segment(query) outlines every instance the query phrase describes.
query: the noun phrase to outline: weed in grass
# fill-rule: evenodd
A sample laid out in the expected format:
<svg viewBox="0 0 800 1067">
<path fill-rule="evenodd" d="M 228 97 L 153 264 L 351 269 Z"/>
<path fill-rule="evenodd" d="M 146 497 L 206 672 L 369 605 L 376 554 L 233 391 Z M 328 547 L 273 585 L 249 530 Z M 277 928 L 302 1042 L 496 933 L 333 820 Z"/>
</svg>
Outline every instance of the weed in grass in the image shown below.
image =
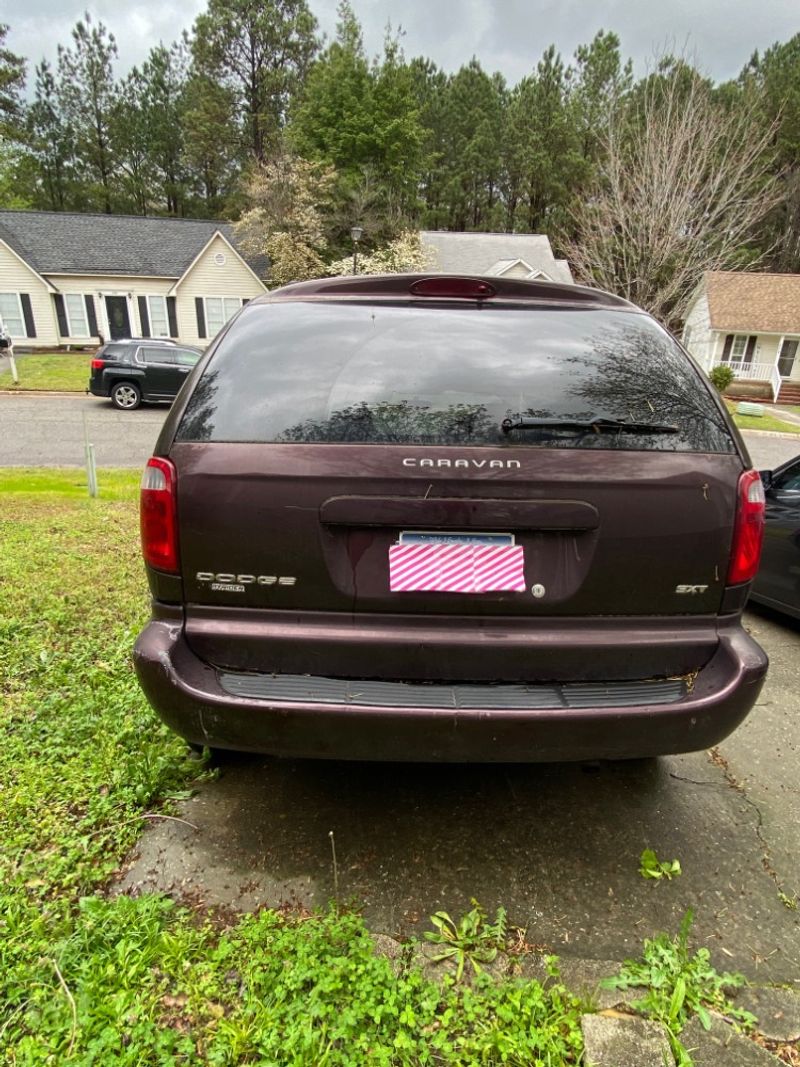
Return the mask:
<svg viewBox="0 0 800 1067">
<path fill-rule="evenodd" d="M 430 919 L 436 930 L 424 934 L 426 940 L 443 947 L 433 958 L 438 961 L 446 959 L 456 959 L 456 980 L 461 981 L 465 965 L 468 961 L 476 974 L 481 972 L 481 964 L 493 962 L 500 948 L 504 948 L 506 936 L 506 912 L 502 907 L 498 909 L 494 923 L 489 923 L 484 909 L 473 899 L 473 908 L 456 923 L 445 911 L 436 912 Z"/>
<path fill-rule="evenodd" d="M 679 860 L 675 859 L 671 861 L 660 861 L 653 849 L 646 849 L 641 853 L 639 873 L 645 879 L 659 880 L 664 879 L 671 880 L 681 874 L 681 866 Z"/>
<path fill-rule="evenodd" d="M 742 975 L 734 973 L 719 973 L 711 964 L 709 951 L 704 947 L 689 955 L 688 938 L 694 915 L 690 909 L 685 915 L 677 935 L 673 937 L 665 933 L 645 941 L 642 958 L 638 960 L 627 960 L 618 976 L 605 980 L 601 983 L 605 988 L 620 989 L 647 987 L 646 995 L 633 1004 L 633 1008 L 665 1025 L 679 1067 L 691 1067 L 691 1058 L 678 1037 L 691 1016 L 696 1015 L 705 1029 L 710 1027 L 710 1011 L 715 1011 L 748 1029 L 757 1023 L 753 1014 L 733 1006 L 726 991 L 742 986 L 745 981 Z"/>
</svg>

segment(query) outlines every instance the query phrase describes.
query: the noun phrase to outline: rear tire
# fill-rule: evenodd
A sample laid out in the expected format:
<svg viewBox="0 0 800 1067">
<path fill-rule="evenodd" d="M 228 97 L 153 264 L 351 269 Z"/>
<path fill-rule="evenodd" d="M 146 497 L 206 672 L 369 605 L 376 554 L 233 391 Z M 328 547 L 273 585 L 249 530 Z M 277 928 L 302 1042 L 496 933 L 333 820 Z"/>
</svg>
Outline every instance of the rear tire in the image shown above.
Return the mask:
<svg viewBox="0 0 800 1067">
<path fill-rule="evenodd" d="M 111 394 L 111 399 L 113 403 L 118 409 L 125 410 L 133 410 L 139 407 L 141 400 L 141 390 L 137 385 L 131 382 L 119 382 L 112 387 Z"/>
</svg>

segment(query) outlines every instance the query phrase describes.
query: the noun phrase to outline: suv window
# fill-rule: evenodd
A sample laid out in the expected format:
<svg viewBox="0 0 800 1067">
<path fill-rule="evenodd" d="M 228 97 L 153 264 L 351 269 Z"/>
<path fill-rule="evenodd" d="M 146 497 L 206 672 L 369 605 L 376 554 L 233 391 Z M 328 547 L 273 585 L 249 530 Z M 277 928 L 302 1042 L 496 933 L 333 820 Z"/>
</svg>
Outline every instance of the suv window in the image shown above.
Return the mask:
<svg viewBox="0 0 800 1067">
<path fill-rule="evenodd" d="M 473 445 L 734 452 L 735 447 L 724 418 L 696 368 L 666 331 L 646 315 L 601 309 L 528 308 L 508 306 L 459 307 L 297 301 L 246 308 L 222 340 L 192 394 L 177 433 L 177 440 Z M 576 432 L 568 429 L 504 434 L 500 424 L 506 419 L 611 419 L 675 426 L 678 432 L 653 434 Z"/>
<path fill-rule="evenodd" d="M 143 347 L 139 349 L 138 357 L 140 361 L 147 363 L 173 364 L 176 362 L 174 349 L 154 347 Z"/>
<path fill-rule="evenodd" d="M 778 491 L 783 492 L 800 493 L 800 463 L 796 463 L 781 474 L 772 484 L 772 488 Z"/>
<path fill-rule="evenodd" d="M 130 361 L 132 350 L 129 345 L 108 343 L 104 346 L 98 354 L 104 358 L 111 360 Z"/>
<path fill-rule="evenodd" d="M 199 361 L 201 354 L 191 350 L 176 349 L 175 354 L 176 362 L 181 365 L 186 366 L 193 366 Z"/>
</svg>

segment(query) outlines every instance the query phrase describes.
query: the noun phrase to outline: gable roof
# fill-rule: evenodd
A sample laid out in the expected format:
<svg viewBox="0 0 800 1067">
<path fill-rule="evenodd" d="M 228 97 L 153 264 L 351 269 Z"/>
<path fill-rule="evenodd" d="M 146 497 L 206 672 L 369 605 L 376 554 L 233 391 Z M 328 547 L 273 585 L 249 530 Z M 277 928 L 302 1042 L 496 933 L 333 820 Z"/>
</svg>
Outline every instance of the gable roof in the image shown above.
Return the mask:
<svg viewBox="0 0 800 1067">
<path fill-rule="evenodd" d="M 716 271 L 706 273 L 704 279 L 708 300 L 711 325 L 713 329 L 731 332 L 800 333 L 800 274 L 790 274 Z"/>
<path fill-rule="evenodd" d="M 420 238 L 422 245 L 433 250 L 436 257 L 436 269 L 443 273 L 455 273 L 485 275 L 493 271 L 500 261 L 506 261 L 506 269 L 521 260 L 534 271 L 541 271 L 554 281 L 571 283 L 573 279 L 567 261 L 555 259 L 548 237 L 542 234 L 457 232 L 445 231 L 421 231 Z"/>
<path fill-rule="evenodd" d="M 183 274 L 216 232 L 221 232 L 257 274 L 264 264 L 244 256 L 236 241 L 231 224 L 212 220 L 186 219 L 155 216 L 135 216 L 36 211 L 0 210 L 0 237 L 39 274 L 124 275 L 177 278 Z"/>
</svg>

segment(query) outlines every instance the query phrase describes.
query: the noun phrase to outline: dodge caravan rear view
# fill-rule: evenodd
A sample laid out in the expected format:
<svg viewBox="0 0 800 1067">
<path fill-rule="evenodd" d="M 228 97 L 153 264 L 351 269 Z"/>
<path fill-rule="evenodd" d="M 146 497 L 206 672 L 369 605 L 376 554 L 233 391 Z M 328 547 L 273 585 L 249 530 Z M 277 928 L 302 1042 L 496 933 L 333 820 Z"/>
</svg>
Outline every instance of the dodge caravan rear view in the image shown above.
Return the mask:
<svg viewBox="0 0 800 1067">
<path fill-rule="evenodd" d="M 741 614 L 758 564 L 764 516 L 763 486 L 717 394 L 678 343 L 648 315 L 620 298 L 576 286 L 489 278 L 403 275 L 330 279 L 291 285 L 249 302 L 198 362 L 171 411 L 141 482 L 142 545 L 153 599 L 152 620 L 136 642 L 135 661 L 140 683 L 158 714 L 192 744 L 297 757 L 438 761 L 531 761 L 634 757 L 703 749 L 720 741 L 740 723 L 756 701 L 767 670 L 767 657 L 742 627 Z"/>
</svg>

